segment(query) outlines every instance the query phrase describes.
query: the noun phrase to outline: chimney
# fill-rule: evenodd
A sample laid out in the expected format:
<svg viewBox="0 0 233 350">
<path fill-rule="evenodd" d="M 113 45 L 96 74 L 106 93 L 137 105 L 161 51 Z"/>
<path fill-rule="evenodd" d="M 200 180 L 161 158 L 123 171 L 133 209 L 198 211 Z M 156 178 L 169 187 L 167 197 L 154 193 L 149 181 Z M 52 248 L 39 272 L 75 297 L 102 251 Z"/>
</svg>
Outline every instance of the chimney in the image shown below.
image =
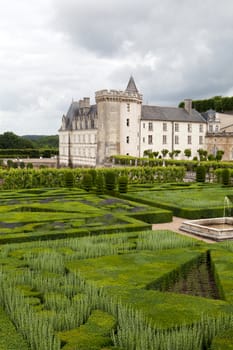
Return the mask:
<svg viewBox="0 0 233 350">
<path fill-rule="evenodd" d="M 192 110 L 192 99 L 184 99 L 184 109 L 189 113 L 187 114 L 191 114 Z"/>
<path fill-rule="evenodd" d="M 84 101 L 83 100 L 79 100 L 79 108 L 83 108 L 84 106 Z"/>
<path fill-rule="evenodd" d="M 83 101 L 84 103 L 84 107 L 86 108 L 90 108 L 90 98 L 88 97 L 84 97 Z"/>
</svg>

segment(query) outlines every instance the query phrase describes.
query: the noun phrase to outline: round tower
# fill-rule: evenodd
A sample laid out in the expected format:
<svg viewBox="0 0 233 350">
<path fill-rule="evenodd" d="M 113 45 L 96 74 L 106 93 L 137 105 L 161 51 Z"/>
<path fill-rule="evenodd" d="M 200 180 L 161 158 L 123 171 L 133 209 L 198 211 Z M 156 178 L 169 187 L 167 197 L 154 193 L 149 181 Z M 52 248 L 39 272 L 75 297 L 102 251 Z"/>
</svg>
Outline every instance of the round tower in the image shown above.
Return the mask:
<svg viewBox="0 0 233 350">
<path fill-rule="evenodd" d="M 105 90 L 97 91 L 95 95 L 97 107 L 98 119 L 97 146 L 97 153 L 96 157 L 97 165 L 103 164 L 110 156 L 119 154 L 124 155 L 128 154 L 134 156 L 139 156 L 139 136 L 141 112 L 142 96 L 138 91 L 135 83 L 133 77 L 131 77 L 125 91 L 110 90 Z"/>
</svg>

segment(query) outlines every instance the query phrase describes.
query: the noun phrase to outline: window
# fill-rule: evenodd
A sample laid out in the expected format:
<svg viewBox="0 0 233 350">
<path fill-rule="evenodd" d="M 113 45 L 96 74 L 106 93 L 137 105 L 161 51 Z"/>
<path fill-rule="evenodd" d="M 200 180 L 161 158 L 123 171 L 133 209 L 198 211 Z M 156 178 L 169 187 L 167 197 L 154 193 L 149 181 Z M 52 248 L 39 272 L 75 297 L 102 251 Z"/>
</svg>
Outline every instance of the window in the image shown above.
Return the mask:
<svg viewBox="0 0 233 350">
<path fill-rule="evenodd" d="M 167 123 L 163 123 L 163 131 L 167 131 Z"/>
<path fill-rule="evenodd" d="M 127 136 L 126 139 L 126 143 L 130 144 L 129 143 L 129 136 Z"/>
<path fill-rule="evenodd" d="M 203 144 L 203 136 L 199 136 L 199 144 Z"/>
<path fill-rule="evenodd" d="M 209 125 L 209 132 L 213 132 L 213 125 Z"/>
<path fill-rule="evenodd" d="M 199 132 L 203 132 L 203 124 L 200 124 L 199 127 Z"/>
<path fill-rule="evenodd" d="M 163 135 L 163 141 L 162 139 L 163 144 L 167 144 L 167 136 L 165 135 Z"/>
<path fill-rule="evenodd" d="M 145 143 L 145 137 L 143 137 L 143 143 Z"/>
<path fill-rule="evenodd" d="M 219 126 L 217 124 L 215 127 L 215 132 L 218 132 L 219 130 Z"/>
<path fill-rule="evenodd" d="M 175 144 L 179 144 L 179 136 L 177 135 L 175 135 Z"/>
<path fill-rule="evenodd" d="M 145 128 L 145 123 L 143 123 L 143 128 Z"/>
<path fill-rule="evenodd" d="M 190 136 L 188 136 L 188 144 L 192 144 L 192 137 Z"/>
<path fill-rule="evenodd" d="M 128 117 L 126 120 L 126 126 L 130 126 L 130 121 Z"/>
<path fill-rule="evenodd" d="M 188 124 L 188 132 L 192 132 L 192 124 Z"/>
<path fill-rule="evenodd" d="M 154 123 L 150 122 L 148 124 L 148 129 L 149 131 L 153 131 L 153 124 Z"/>
<path fill-rule="evenodd" d="M 177 123 L 175 123 L 175 131 L 178 132 L 179 132 L 179 124 Z"/>
<path fill-rule="evenodd" d="M 148 144 L 152 144 L 153 143 L 153 139 L 152 135 L 148 135 Z"/>
<path fill-rule="evenodd" d="M 127 103 L 127 111 L 130 112 L 130 103 Z"/>
</svg>

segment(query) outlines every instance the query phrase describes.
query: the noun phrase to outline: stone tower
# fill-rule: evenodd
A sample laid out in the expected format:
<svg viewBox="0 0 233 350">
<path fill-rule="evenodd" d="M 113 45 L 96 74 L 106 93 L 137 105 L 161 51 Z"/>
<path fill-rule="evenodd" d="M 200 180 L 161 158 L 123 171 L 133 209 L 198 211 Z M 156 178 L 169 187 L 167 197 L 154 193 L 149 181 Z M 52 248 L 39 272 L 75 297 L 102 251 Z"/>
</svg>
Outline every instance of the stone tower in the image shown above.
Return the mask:
<svg viewBox="0 0 233 350">
<path fill-rule="evenodd" d="M 110 90 L 105 90 L 97 91 L 95 95 L 97 107 L 98 119 L 97 146 L 96 164 L 99 165 L 103 164 L 110 156 L 119 154 L 124 155 L 129 154 L 133 156 L 140 156 L 140 141 L 139 137 L 141 112 L 142 96 L 138 91 L 136 85 L 132 76 L 131 76 L 125 91 Z"/>
</svg>

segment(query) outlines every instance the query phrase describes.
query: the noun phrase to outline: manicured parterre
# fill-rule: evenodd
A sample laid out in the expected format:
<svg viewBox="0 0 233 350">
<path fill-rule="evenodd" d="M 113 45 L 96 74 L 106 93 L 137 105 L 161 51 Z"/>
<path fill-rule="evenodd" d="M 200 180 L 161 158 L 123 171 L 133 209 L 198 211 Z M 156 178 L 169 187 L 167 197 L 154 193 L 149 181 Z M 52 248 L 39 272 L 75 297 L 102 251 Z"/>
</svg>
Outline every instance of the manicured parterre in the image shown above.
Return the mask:
<svg viewBox="0 0 233 350">
<path fill-rule="evenodd" d="M 233 266 L 233 242 L 227 242 L 211 245 L 168 231 L 150 231 L 150 224 L 133 219 L 135 215 L 141 215 L 148 220 L 163 216 L 170 219 L 169 213 L 146 205 L 119 198 L 89 194 L 82 190 L 46 189 L 34 190 L 28 191 L 2 192 L 0 205 L 1 219 L 0 233 L 4 243 L 0 247 L 0 271 L 1 275 L 0 302 L 3 307 L 1 319 L 4 349 L 14 350 L 14 344 L 22 344 L 20 349 L 45 350 L 71 349 L 94 350 L 121 349 L 154 350 L 182 350 L 231 349 L 233 322 L 232 292 L 233 288 L 232 270 Z M 201 192 L 210 193 L 213 187 L 189 189 L 189 195 Z M 223 198 L 231 188 L 216 187 L 216 193 Z M 179 187 L 169 192 L 174 193 L 179 203 L 178 194 L 188 190 Z M 165 193 L 165 189 L 153 189 L 150 195 Z M 11 338 L 6 338 L 4 329 L 11 334 Z M 212 291 L 213 283 L 217 291 L 214 297 Z M 113 229 L 108 232 L 110 222 Z M 12 243 L 16 239 L 22 243 Z M 7 236 L 10 243 L 4 242 Z M 131 225 L 123 232 L 126 225 Z M 208 287 L 201 291 L 203 285 Z"/>
</svg>

